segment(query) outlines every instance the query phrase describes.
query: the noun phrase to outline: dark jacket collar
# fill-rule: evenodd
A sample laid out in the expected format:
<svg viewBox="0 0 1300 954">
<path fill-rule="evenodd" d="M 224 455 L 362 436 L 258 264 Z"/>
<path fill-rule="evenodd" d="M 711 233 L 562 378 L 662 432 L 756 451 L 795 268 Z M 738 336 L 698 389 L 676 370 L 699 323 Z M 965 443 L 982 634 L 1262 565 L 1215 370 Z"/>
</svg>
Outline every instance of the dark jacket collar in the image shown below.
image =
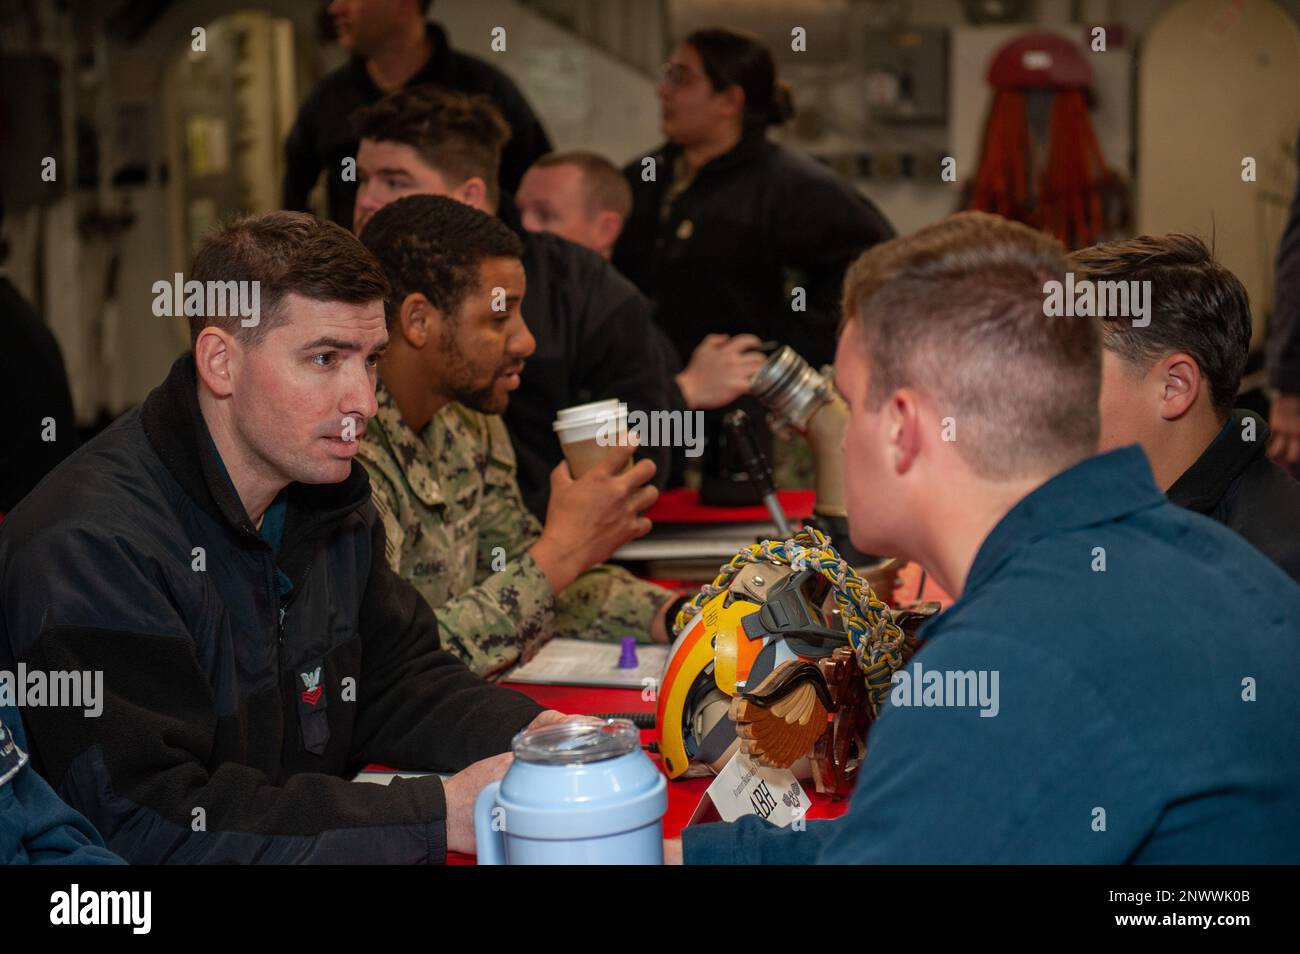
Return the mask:
<svg viewBox="0 0 1300 954">
<path fill-rule="evenodd" d="M 1107 523 L 1132 513 L 1165 503 L 1166 498 L 1155 485 L 1149 463 L 1140 446 L 1129 446 L 1088 458 L 1056 475 L 1027 495 L 1008 512 L 989 534 L 978 551 L 966 580 L 965 591 L 969 593 L 990 577 L 1014 549 L 1024 544 L 1068 530 Z"/>
<path fill-rule="evenodd" d="M 757 158 L 768 146 L 765 128 L 754 126 L 743 131 L 740 140 L 728 151 L 706 162 L 696 173 L 695 180 L 728 172 Z M 662 160 L 659 181 L 666 183 L 671 181 L 673 169 L 677 158 L 682 152 L 682 148 L 671 142 L 665 142 L 658 148 L 657 153 Z"/>
<path fill-rule="evenodd" d="M 1252 411 L 1237 408 L 1231 415 L 1220 432 L 1194 463 L 1174 483 L 1168 490 L 1169 499 L 1180 506 L 1202 513 L 1211 514 L 1232 483 L 1249 466 L 1264 453 L 1268 442 L 1269 430 L 1267 422 Z M 1246 420 L 1254 420 L 1254 441 L 1242 439 Z"/>
<path fill-rule="evenodd" d="M 498 218 L 522 239 L 526 243 L 530 233 L 525 230 L 522 224 L 522 218 L 515 200 L 512 194 L 502 191 L 500 195 L 496 214 Z"/>
<path fill-rule="evenodd" d="M 444 30 L 436 24 L 426 23 L 426 32 L 431 48 L 430 57 L 412 77 L 404 84 L 404 89 L 424 84 L 446 85 L 452 71 L 452 60 L 450 47 Z M 366 68 L 364 57 L 354 54 L 349 61 L 349 68 L 352 72 L 355 80 L 361 88 L 370 91 L 372 98 L 377 99 L 384 95 L 374 82 Z"/>
<path fill-rule="evenodd" d="M 252 523 L 223 466 L 198 403 L 197 378 L 192 355 L 186 353 L 177 359 L 165 380 L 147 396 L 141 411 L 143 429 L 151 446 L 186 494 L 213 518 L 228 525 L 250 543 L 267 544 Z M 369 481 L 364 469 L 354 459 L 349 477 L 340 483 L 312 485 L 293 483 L 288 487 L 285 541 L 301 538 L 326 525 L 332 525 L 363 504 L 370 494 Z"/>
</svg>

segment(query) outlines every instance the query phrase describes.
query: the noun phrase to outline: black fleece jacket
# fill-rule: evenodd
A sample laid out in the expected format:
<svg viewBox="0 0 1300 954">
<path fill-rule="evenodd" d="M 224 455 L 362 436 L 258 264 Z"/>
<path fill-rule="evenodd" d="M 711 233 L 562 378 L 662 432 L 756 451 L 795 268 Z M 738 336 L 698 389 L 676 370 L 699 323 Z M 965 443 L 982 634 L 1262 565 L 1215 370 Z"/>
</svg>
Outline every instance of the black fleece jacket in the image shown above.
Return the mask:
<svg viewBox="0 0 1300 954">
<path fill-rule="evenodd" d="M 390 571 L 383 557 L 383 532 L 359 464 L 342 483 L 287 487 L 283 540 L 277 553 L 253 526 L 222 467 L 198 406 L 193 360 L 186 354 L 140 408 L 129 412 L 60 465 L 0 526 L 0 668 L 103 671 L 103 714 L 87 718 L 82 708 L 28 707 L 23 712 L 35 764 L 69 803 L 92 820 L 113 850 L 132 862 L 443 862 L 446 848 L 443 788 L 436 775 L 384 786 L 351 783 L 347 778 L 368 761 L 448 773 L 508 748 L 511 737 L 542 710 L 521 694 L 486 683 L 440 647 L 436 618 L 415 590 Z"/>
<path fill-rule="evenodd" d="M 842 281 L 846 268 L 866 249 L 895 235 L 891 225 L 873 203 L 829 169 L 795 151 L 767 140 L 762 130 L 749 129 L 731 150 L 702 165 L 691 183 L 664 208 L 681 148 L 669 143 L 624 167 L 635 203 L 614 250 L 613 264 L 656 304 L 654 316 L 677 349 L 683 363 L 707 333 L 751 333 L 789 345 L 816 367 L 833 361 Z M 794 287 L 805 289 L 804 310 L 795 311 Z M 656 172 L 652 181 L 646 181 L 650 167 Z"/>
</svg>

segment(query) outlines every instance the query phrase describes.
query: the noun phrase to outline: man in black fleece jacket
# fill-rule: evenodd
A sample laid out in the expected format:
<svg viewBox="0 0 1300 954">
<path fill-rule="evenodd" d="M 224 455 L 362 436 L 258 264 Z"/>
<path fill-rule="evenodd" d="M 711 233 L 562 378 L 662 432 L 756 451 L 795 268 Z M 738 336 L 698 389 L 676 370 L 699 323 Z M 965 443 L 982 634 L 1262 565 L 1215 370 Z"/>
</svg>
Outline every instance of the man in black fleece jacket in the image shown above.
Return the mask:
<svg viewBox="0 0 1300 954">
<path fill-rule="evenodd" d="M 485 682 L 440 648 L 435 616 L 416 591 L 389 570 L 365 472 L 352 458 L 374 408 L 375 366 L 387 340 L 383 301 L 389 289 L 377 261 L 344 229 L 301 213 L 277 212 L 232 223 L 214 232 L 197 255 L 191 279 L 210 292 L 215 282 L 233 282 L 224 298 L 187 299 L 193 348 L 146 401 L 69 458 L 0 527 L 0 668 L 48 672 L 103 671 L 102 712 L 93 718 L 82 707 L 28 706 L 23 713 L 35 764 L 67 802 L 90 818 L 113 850 L 133 862 L 442 862 L 448 850 L 473 851 L 472 803 L 482 786 L 504 774 L 514 732 L 564 718 L 519 694 Z M 368 761 L 455 774 L 377 785 L 350 783 L 348 777 Z"/>
<path fill-rule="evenodd" d="M 350 228 L 357 187 L 354 177 L 345 175 L 344 162 L 356 157 L 358 144 L 349 119 L 353 111 L 396 90 L 426 84 L 445 89 L 486 95 L 499 107 L 511 126 L 510 139 L 504 146 L 499 180 L 503 189 L 513 191 L 531 162 L 552 148 L 542 124 L 514 83 L 499 68 L 452 48 L 442 27 L 425 21 L 429 0 L 333 0 L 328 7 L 341 45 L 352 54 L 350 61 L 327 74 L 314 86 L 301 105 L 284 148 L 283 202 L 286 209 L 307 210 L 309 195 L 324 170 L 324 188 L 331 220 Z"/>
</svg>

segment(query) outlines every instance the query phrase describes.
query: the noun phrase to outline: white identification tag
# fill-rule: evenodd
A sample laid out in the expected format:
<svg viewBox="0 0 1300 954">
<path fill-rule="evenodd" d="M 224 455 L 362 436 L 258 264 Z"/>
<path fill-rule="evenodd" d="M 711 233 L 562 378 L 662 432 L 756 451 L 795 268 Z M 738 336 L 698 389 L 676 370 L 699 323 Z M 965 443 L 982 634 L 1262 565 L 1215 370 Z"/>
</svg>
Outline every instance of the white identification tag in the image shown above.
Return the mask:
<svg viewBox="0 0 1300 954">
<path fill-rule="evenodd" d="M 707 789 L 703 801 L 712 803 L 722 821 L 731 822 L 745 815 L 755 815 L 779 827 L 787 827 L 797 818 L 806 818 L 811 801 L 791 770 L 757 765 L 739 750 L 728 762 Z"/>
</svg>

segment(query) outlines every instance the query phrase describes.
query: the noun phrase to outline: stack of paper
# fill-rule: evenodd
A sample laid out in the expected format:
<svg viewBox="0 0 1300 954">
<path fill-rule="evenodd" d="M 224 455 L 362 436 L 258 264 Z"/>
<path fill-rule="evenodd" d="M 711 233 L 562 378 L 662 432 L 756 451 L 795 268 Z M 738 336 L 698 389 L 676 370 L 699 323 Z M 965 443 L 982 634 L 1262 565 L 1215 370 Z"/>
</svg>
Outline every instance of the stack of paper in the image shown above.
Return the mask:
<svg viewBox="0 0 1300 954">
<path fill-rule="evenodd" d="M 593 686 L 615 688 L 638 688 L 657 685 L 666 665 L 669 647 L 665 645 L 636 645 L 638 666 L 633 669 L 618 668 L 621 651 L 620 644 L 561 638 L 556 638 L 545 644 L 536 656 L 507 673 L 501 681 L 516 683 Z"/>
</svg>

